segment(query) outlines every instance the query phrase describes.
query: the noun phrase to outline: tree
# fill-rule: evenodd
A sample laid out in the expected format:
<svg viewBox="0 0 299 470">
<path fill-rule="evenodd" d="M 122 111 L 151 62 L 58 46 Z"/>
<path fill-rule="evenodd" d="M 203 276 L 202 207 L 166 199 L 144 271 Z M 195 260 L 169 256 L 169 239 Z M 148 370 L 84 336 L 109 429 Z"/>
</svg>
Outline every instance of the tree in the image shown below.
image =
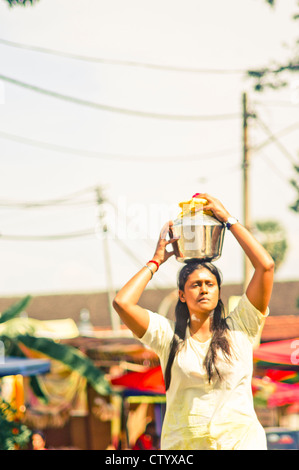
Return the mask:
<svg viewBox="0 0 299 470">
<path fill-rule="evenodd" d="M 294 49 L 291 51 L 292 57 L 287 59 L 284 63 L 280 63 L 274 62 L 274 65 L 265 67 L 258 69 L 248 70 L 248 75 L 255 80 L 254 90 L 258 91 L 262 91 L 267 88 L 277 89 L 288 85 L 288 81 L 285 76 L 285 72 L 295 73 L 299 73 L 299 36 L 292 48 Z M 276 5 L 276 0 L 265 0 L 272 8 Z M 294 21 L 299 21 L 299 11 L 298 11 L 292 16 Z M 299 0 L 298 2 L 297 2 L 299 10 Z"/>
<path fill-rule="evenodd" d="M 295 178 L 296 176 L 296 179 L 292 179 L 290 182 L 297 192 L 297 198 L 295 202 L 290 207 L 290 209 L 298 213 L 299 213 L 299 166 L 295 165 L 294 164 L 294 169 L 296 173 Z"/>
<path fill-rule="evenodd" d="M 287 86 L 290 72 L 293 75 L 299 73 L 299 36 L 293 47 L 292 58 L 287 59 L 284 63 L 277 63 L 271 67 L 265 67 L 261 69 L 251 70 L 248 71 L 248 75 L 254 79 L 255 83 L 254 87 L 255 91 L 262 92 L 267 88 L 276 89 Z M 288 207 L 299 214 L 299 166 L 293 165 L 295 175 L 294 179 L 290 180 L 291 184 L 297 192 L 296 201 Z M 277 2 L 276 0 L 264 0 L 273 8 Z M 299 11 L 298 11 L 293 14 L 293 21 L 299 21 Z M 298 10 L 299 10 L 299 0 L 297 0 Z"/>
<path fill-rule="evenodd" d="M 111 391 L 110 385 L 104 376 L 104 372 L 94 365 L 93 361 L 74 347 L 60 343 L 48 338 L 34 336 L 36 322 L 41 323 L 37 320 L 26 318 L 19 318 L 19 314 L 24 310 L 32 298 L 29 295 L 13 305 L 0 315 L 0 340 L 4 345 L 6 357 L 27 357 L 26 353 L 34 351 L 39 353 L 57 362 L 63 363 L 67 370 L 85 379 L 98 394 L 103 395 L 109 395 Z M 26 427 L 14 420 L 14 411 L 12 407 L 0 399 L 0 450 L 4 446 L 8 445 L 14 447 L 14 445 L 19 445 L 27 439 Z M 41 377 L 36 376 L 29 377 L 31 389 L 37 398 L 44 403 L 49 403 L 49 399 L 47 393 L 42 385 Z"/>
<path fill-rule="evenodd" d="M 74 347 L 67 345 L 61 344 L 49 338 L 37 337 L 34 336 L 34 320 L 30 322 L 30 319 L 26 319 L 26 328 L 24 331 L 24 324 L 20 318 L 16 318 L 26 307 L 32 298 L 28 295 L 1 314 L 0 319 L 0 325 L 2 326 L 0 332 L 0 339 L 3 343 L 5 347 L 5 354 L 9 356 L 26 357 L 24 349 L 28 348 L 39 352 L 55 360 L 60 361 L 71 369 L 77 371 L 81 376 L 85 377 L 90 384 L 99 394 L 106 395 L 110 394 L 110 387 L 102 371 L 94 365 L 93 361 L 86 356 Z"/>
<path fill-rule="evenodd" d="M 275 272 L 279 268 L 283 261 L 284 261 L 288 246 L 287 241 L 285 230 L 279 222 L 272 220 L 266 220 L 262 221 L 257 221 L 254 226 L 254 230 L 257 237 L 263 246 L 269 253 L 272 257 L 275 263 Z"/>
<path fill-rule="evenodd" d="M 29 3 L 32 5 L 39 0 L 6 0 L 9 4 L 12 7 L 16 5 L 20 5 L 25 6 Z"/>
<path fill-rule="evenodd" d="M 29 442 L 31 435 L 31 431 L 27 427 L 27 426 L 15 419 L 16 410 L 13 409 L 9 403 L 0 398 L 0 450 L 12 450 L 21 449 L 25 447 Z"/>
</svg>

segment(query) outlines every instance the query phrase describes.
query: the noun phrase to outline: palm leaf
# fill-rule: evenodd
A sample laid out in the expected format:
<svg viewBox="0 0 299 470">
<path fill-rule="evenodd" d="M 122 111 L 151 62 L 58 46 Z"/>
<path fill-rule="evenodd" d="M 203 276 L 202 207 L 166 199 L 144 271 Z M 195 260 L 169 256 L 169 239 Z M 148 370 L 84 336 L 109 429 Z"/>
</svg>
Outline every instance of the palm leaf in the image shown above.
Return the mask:
<svg viewBox="0 0 299 470">
<path fill-rule="evenodd" d="M 18 302 L 14 304 L 5 311 L 0 315 L 0 323 L 3 323 L 15 317 L 19 314 L 26 308 L 28 304 L 31 299 L 31 296 L 26 296 Z"/>
<path fill-rule="evenodd" d="M 104 395 L 110 394 L 111 390 L 109 383 L 104 377 L 104 373 L 95 366 L 91 360 L 75 348 L 71 346 L 54 342 L 52 339 L 34 337 L 27 335 L 19 335 L 16 340 L 31 349 L 41 352 L 51 358 L 61 362 L 73 370 L 77 371 L 81 376 L 85 377 L 90 384 L 99 394 Z"/>
<path fill-rule="evenodd" d="M 39 381 L 39 377 L 37 376 L 30 376 L 29 379 L 30 386 L 35 396 L 37 397 L 45 403 L 49 403 L 49 399 L 43 391 Z"/>
</svg>

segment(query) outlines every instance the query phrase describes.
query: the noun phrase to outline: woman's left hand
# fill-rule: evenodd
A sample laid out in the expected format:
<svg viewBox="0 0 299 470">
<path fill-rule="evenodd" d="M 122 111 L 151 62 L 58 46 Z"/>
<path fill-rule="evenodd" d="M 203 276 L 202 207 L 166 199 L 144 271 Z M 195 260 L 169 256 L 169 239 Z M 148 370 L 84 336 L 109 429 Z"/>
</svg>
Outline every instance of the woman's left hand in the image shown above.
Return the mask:
<svg viewBox="0 0 299 470">
<path fill-rule="evenodd" d="M 222 222 L 226 222 L 227 220 L 231 215 L 225 208 L 221 202 L 217 199 L 206 193 L 198 193 L 200 197 L 207 200 L 207 205 L 204 206 L 204 210 L 208 210 L 212 211 L 214 215 L 218 220 Z"/>
</svg>

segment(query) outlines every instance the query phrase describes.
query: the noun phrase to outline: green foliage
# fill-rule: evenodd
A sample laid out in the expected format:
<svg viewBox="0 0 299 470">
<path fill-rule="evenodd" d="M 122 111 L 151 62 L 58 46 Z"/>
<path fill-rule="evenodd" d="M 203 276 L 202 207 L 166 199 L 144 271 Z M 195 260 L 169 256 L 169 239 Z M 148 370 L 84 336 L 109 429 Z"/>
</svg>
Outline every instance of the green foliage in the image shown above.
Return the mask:
<svg viewBox="0 0 299 470">
<path fill-rule="evenodd" d="M 263 92 L 266 88 L 275 89 L 279 89 L 288 85 L 289 77 L 286 77 L 285 72 L 294 74 L 299 72 L 299 52 L 298 48 L 299 44 L 299 38 L 294 44 L 294 49 L 291 53 L 293 57 L 292 59 L 287 59 L 282 63 L 277 63 L 269 67 L 265 67 L 258 69 L 252 69 L 247 72 L 248 76 L 254 80 L 254 90 L 258 92 Z M 276 4 L 276 0 L 264 0 L 273 8 Z M 295 12 L 292 17 L 293 20 L 299 20 L 299 13 Z M 275 60 L 272 61 L 275 63 Z M 298 6 L 299 8 L 299 1 Z"/>
<path fill-rule="evenodd" d="M 15 416 L 16 410 L 13 409 L 10 404 L 1 399 L 0 400 L 0 450 L 10 450 L 21 449 L 25 447 L 28 443 L 30 439 L 31 435 L 31 431 L 23 423 L 16 421 Z"/>
<path fill-rule="evenodd" d="M 299 166 L 294 165 L 294 169 L 297 174 L 297 176 L 296 174 L 297 179 L 292 179 L 290 182 L 291 184 L 297 192 L 297 198 L 295 202 L 290 206 L 289 206 L 291 210 L 296 211 L 294 212 L 299 213 Z"/>
<path fill-rule="evenodd" d="M 1 315 L 0 320 L 2 328 L 0 338 L 4 345 L 6 356 L 22 357 L 26 357 L 21 348 L 22 344 L 29 348 L 42 353 L 50 358 L 61 362 L 87 379 L 90 384 L 99 394 L 106 395 L 110 393 L 110 387 L 101 370 L 94 365 L 93 361 L 84 355 L 77 349 L 68 345 L 64 345 L 47 338 L 34 337 L 34 331 L 35 324 L 33 319 L 28 319 L 16 318 L 26 307 L 31 299 L 31 296 L 26 296 L 18 302 L 10 307 Z M 37 378 L 31 378 L 31 385 L 34 392 L 39 398 L 46 400 Z M 3 327 L 5 321 L 5 329 Z"/>
<path fill-rule="evenodd" d="M 95 366 L 92 360 L 85 356 L 75 348 L 71 346 L 57 343 L 50 339 L 46 338 L 38 338 L 27 335 L 20 335 L 16 338 L 19 344 L 20 343 L 31 349 L 41 352 L 50 358 L 60 361 L 71 369 L 78 372 L 81 376 L 85 377 L 90 384 L 99 394 L 106 395 L 110 393 L 110 387 L 104 376 L 104 373 Z"/>
<path fill-rule="evenodd" d="M 13 305 L 0 315 L 0 323 L 3 323 L 14 318 L 22 312 L 27 306 L 31 299 L 31 296 L 26 296 L 26 297 L 20 300 L 20 301 Z"/>
<path fill-rule="evenodd" d="M 285 230 L 279 222 L 273 220 L 257 221 L 254 228 L 257 232 L 257 236 L 263 246 L 268 252 L 272 257 L 275 263 L 275 272 L 279 268 L 283 261 L 284 261 L 288 246 L 286 236 Z"/>
<path fill-rule="evenodd" d="M 28 4 L 29 4 L 33 5 L 37 0 L 5 0 L 9 3 L 10 7 L 12 7 L 16 5 L 20 5 L 25 6 Z"/>
<path fill-rule="evenodd" d="M 93 362 L 76 348 L 56 342 L 51 339 L 36 337 L 34 335 L 34 320 L 30 324 L 29 319 L 16 318 L 28 304 L 32 297 L 27 296 L 7 309 L 0 317 L 1 329 L 0 341 L 3 342 L 6 356 L 22 357 L 26 357 L 21 346 L 23 345 L 30 349 L 41 352 L 46 356 L 50 358 L 61 362 L 72 370 L 76 371 L 87 380 L 94 389 L 101 395 L 106 395 L 111 392 L 109 384 L 105 378 L 103 372 L 95 366 Z M 11 450 L 25 448 L 31 438 L 31 431 L 20 421 L 16 419 L 16 412 L 11 405 L 0 398 L 0 450 Z M 48 400 L 47 394 L 45 394 L 39 380 L 38 376 L 29 377 L 31 389 L 36 396 L 46 404 Z M 25 324 L 27 319 L 29 323 L 29 327 Z"/>
</svg>

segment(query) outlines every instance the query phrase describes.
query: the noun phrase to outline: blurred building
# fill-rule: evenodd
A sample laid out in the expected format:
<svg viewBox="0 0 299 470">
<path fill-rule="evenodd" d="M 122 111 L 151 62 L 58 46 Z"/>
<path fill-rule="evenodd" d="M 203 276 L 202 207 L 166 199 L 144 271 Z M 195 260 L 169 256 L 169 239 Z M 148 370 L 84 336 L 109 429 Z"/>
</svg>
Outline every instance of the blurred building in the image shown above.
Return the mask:
<svg viewBox="0 0 299 470">
<path fill-rule="evenodd" d="M 84 293 L 75 293 L 35 295 L 26 309 L 26 316 L 46 323 L 55 320 L 51 325 L 54 329 L 59 327 L 60 341 L 79 349 L 92 359 L 94 363 L 106 373 L 109 379 L 130 371 L 143 372 L 146 368 L 160 365 L 157 356 L 133 337 L 130 331 L 123 325 L 113 332 L 107 292 L 86 292 Z M 86 408 L 79 408 L 64 416 L 57 416 L 62 424 L 56 427 L 46 426 L 47 443 L 55 448 L 104 449 L 110 447 L 115 426 L 123 431 L 123 413 L 127 413 L 132 429 L 140 432 L 150 419 L 156 418 L 154 411 L 162 407 L 158 404 L 138 403 L 138 396 L 130 405 L 126 398 L 126 404 L 113 402 L 113 398 L 101 397 L 89 386 L 86 391 Z M 277 341 L 285 339 L 299 338 L 299 281 L 275 282 L 270 305 L 270 316 L 266 319 L 261 338 L 261 342 Z M 139 300 L 142 306 L 173 318 L 177 296 L 176 289 L 147 289 Z M 227 309 L 231 297 L 242 295 L 242 285 L 223 285 L 221 296 Z M 277 411 L 261 407 L 258 414 L 265 426 L 277 421 Z M 0 302 L 1 313 L 22 297 L 1 297 Z M 65 336 L 61 335 L 61 328 L 65 328 Z M 114 408 L 114 421 L 110 418 Z M 115 425 L 115 409 L 118 414 Z M 127 440 L 124 433 L 121 439 Z"/>
<path fill-rule="evenodd" d="M 66 293 L 38 295 L 33 296 L 31 301 L 26 310 L 29 317 L 41 320 L 54 320 L 71 318 L 82 328 L 82 316 L 88 311 L 88 320 L 94 327 L 109 330 L 111 326 L 110 310 L 108 304 L 108 296 L 106 292 L 87 292 L 85 293 Z M 270 304 L 270 315 L 267 319 L 263 331 L 261 341 L 273 341 L 281 339 L 299 337 L 299 281 L 289 281 L 287 282 L 275 282 Z M 176 299 L 176 292 L 172 289 L 147 289 L 143 294 L 140 300 L 141 305 L 153 311 L 159 311 L 163 307 L 169 318 L 173 318 Z M 235 284 L 222 285 L 221 295 L 226 308 L 230 297 L 242 295 L 242 286 Z M 1 297 L 0 302 L 0 313 L 18 300 L 22 297 Z"/>
</svg>

